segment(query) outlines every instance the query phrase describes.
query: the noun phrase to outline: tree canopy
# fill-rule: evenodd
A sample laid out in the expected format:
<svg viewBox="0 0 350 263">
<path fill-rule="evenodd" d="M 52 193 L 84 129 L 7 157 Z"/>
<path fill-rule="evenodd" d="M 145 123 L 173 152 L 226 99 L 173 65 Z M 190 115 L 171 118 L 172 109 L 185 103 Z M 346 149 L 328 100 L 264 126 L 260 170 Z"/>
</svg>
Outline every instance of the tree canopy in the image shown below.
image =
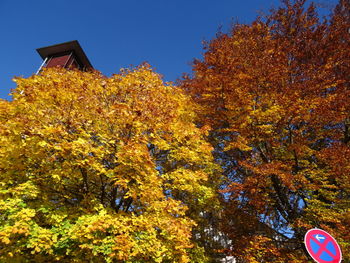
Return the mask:
<svg viewBox="0 0 350 263">
<path fill-rule="evenodd" d="M 26 78 L 16 78 L 17 87 L 12 91 L 13 101 L 0 100 L 0 262 L 199 262 L 213 262 L 218 254 L 234 256 L 238 262 L 305 262 L 309 259 L 304 244 L 304 236 L 308 229 L 318 227 L 330 232 L 340 244 L 345 262 L 350 260 L 350 12 L 349 0 L 341 0 L 329 18 L 321 19 L 314 4 L 307 4 L 305 0 L 282 0 L 282 6 L 248 24 L 234 24 L 229 33 L 218 33 L 216 38 L 206 44 L 203 59 L 193 61 L 193 73 L 179 81 L 179 87 L 166 83 L 146 64 L 107 77 L 96 71 L 84 72 L 59 68 L 43 69 L 39 74 Z"/>
<path fill-rule="evenodd" d="M 193 242 L 192 234 L 200 217 L 199 211 L 207 211 L 208 203 L 216 205 L 213 175 L 214 167 L 211 154 L 212 146 L 203 140 L 207 132 L 207 127 L 198 128 L 195 124 L 194 103 L 179 88 L 163 83 L 159 75 L 153 72 L 149 66 L 144 65 L 134 69 L 127 70 L 108 78 L 97 72 L 85 72 L 61 69 L 46 69 L 39 74 L 26 79 L 17 77 L 17 87 L 13 92 L 13 102 L 1 101 L 0 122 L 0 261 L 5 262 L 24 262 L 28 260 L 39 262 L 106 262 L 204 262 L 204 249 Z"/>
<path fill-rule="evenodd" d="M 303 242 L 306 230 L 315 227 L 323 228 L 333 234 L 341 244 L 345 258 L 349 259 L 350 234 L 349 229 L 350 221 L 350 169 L 350 132 L 350 96 L 349 75 L 350 41 L 349 1 L 341 1 L 329 20 L 320 21 L 315 5 L 306 6 L 305 0 L 287 1 L 281 7 L 273 10 L 265 17 L 261 17 L 249 25 L 235 24 L 229 34 L 221 33 L 206 45 L 203 60 L 194 60 L 192 76 L 185 76 L 181 86 L 202 106 L 199 111 L 203 123 L 213 127 L 210 138 L 215 149 L 215 159 L 223 168 L 226 180 L 222 185 L 222 201 L 225 207 L 221 220 L 222 230 L 234 242 L 228 252 L 247 262 L 301 262 L 307 259 Z"/>
</svg>

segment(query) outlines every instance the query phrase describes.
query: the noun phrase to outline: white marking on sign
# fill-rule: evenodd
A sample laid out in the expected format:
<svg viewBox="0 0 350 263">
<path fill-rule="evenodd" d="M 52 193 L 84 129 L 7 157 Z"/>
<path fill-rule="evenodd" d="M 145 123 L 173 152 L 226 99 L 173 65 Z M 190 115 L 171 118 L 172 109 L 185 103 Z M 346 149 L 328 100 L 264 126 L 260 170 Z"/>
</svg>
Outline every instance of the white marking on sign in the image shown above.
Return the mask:
<svg viewBox="0 0 350 263">
<path fill-rule="evenodd" d="M 318 241 L 320 241 L 322 239 L 326 239 L 322 236 L 319 236 L 318 234 L 315 236 Z"/>
</svg>

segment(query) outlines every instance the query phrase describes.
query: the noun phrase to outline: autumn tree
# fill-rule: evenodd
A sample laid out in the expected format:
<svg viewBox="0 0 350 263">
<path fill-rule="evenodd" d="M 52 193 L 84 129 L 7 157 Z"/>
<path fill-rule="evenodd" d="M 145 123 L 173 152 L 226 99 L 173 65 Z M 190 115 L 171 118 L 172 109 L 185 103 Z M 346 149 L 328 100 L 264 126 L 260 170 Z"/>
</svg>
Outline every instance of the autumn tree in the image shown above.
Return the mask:
<svg viewBox="0 0 350 263">
<path fill-rule="evenodd" d="M 232 241 L 232 247 L 228 247 L 228 253 L 245 262 L 305 262 L 307 257 L 302 239 L 307 229 L 317 227 L 327 230 L 335 236 L 340 243 L 346 260 L 350 260 L 350 176 L 350 126 L 350 99 L 349 76 L 350 41 L 349 2 L 341 0 L 330 19 L 320 21 L 315 4 L 306 6 L 305 0 L 284 0 L 281 7 L 273 10 L 265 17 L 259 17 L 250 25 L 238 24 L 233 26 L 230 33 L 221 33 L 206 45 L 203 60 L 194 60 L 192 75 L 183 77 L 182 86 L 202 106 L 198 111 L 204 123 L 213 126 L 210 134 L 216 160 L 223 168 L 226 181 L 221 185 L 222 201 L 225 207 L 222 216 L 222 229 Z"/>
<path fill-rule="evenodd" d="M 214 166 L 211 154 L 212 146 L 203 140 L 208 130 L 205 126 L 198 128 L 194 123 L 196 119 L 193 101 L 178 88 L 162 82 L 161 78 L 147 64 L 134 69 L 127 70 L 108 78 L 97 72 L 84 72 L 61 69 L 46 69 L 39 74 L 28 78 L 16 78 L 17 87 L 12 93 L 13 101 L 0 101 L 0 262 L 205 262 L 205 250 L 193 241 L 192 232 L 200 230 L 195 226 L 204 219 L 201 213 L 216 205 L 214 187 L 216 181 L 213 177 Z"/>
</svg>

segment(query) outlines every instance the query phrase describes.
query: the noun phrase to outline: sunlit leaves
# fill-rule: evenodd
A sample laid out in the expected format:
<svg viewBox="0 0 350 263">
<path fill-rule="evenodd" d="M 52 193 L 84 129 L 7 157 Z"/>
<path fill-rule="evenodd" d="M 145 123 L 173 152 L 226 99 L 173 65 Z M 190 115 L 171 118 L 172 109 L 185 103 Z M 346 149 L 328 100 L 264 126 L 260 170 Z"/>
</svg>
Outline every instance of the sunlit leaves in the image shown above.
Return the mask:
<svg viewBox="0 0 350 263">
<path fill-rule="evenodd" d="M 1 198 L 0 243 L 0 259 L 26 260 L 31 258 L 37 262 L 59 261 L 68 262 L 87 260 L 113 262 L 117 260 L 125 262 L 189 262 L 193 243 L 191 234 L 200 215 L 197 207 L 207 207 L 209 202 L 216 206 L 214 187 L 217 181 L 213 177 L 215 166 L 212 162 L 211 147 L 204 139 L 208 128 L 196 128 L 195 104 L 179 88 L 163 83 L 159 76 L 147 64 L 131 70 L 124 70 L 108 79 L 97 72 L 68 71 L 63 69 L 46 69 L 39 74 L 26 79 L 16 78 L 17 87 L 13 92 L 13 102 L 0 101 L 0 126 L 0 156 Z M 196 254 L 200 250 L 196 244 Z"/>
<path fill-rule="evenodd" d="M 222 186 L 223 202 L 226 208 L 223 214 L 222 228 L 234 243 L 230 252 L 250 262 L 268 262 L 280 260 L 284 262 L 300 262 L 306 260 L 303 250 L 303 236 L 308 227 L 325 227 L 341 241 L 344 247 L 349 247 L 349 231 L 342 226 L 349 224 L 349 144 L 350 140 L 349 113 L 349 67 L 344 67 L 349 61 L 350 54 L 348 30 L 350 26 L 348 1 L 341 1 L 329 21 L 320 21 L 314 5 L 307 6 L 305 0 L 282 1 L 282 7 L 273 10 L 263 18 L 259 18 L 250 25 L 235 24 L 228 34 L 221 33 L 206 45 L 203 61 L 195 60 L 193 66 L 193 76 L 185 76 L 182 85 L 201 106 L 198 110 L 203 122 L 212 126 L 211 137 L 217 162 L 221 164 L 227 179 Z"/>
</svg>

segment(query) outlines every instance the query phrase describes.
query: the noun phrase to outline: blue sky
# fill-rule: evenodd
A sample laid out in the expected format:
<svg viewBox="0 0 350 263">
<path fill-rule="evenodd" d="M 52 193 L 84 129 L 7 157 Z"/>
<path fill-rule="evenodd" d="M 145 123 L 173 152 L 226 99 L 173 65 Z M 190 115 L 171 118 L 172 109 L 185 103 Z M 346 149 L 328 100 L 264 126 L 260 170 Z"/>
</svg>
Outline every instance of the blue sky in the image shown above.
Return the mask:
<svg viewBox="0 0 350 263">
<path fill-rule="evenodd" d="M 118 72 L 120 68 L 139 64 L 146 61 L 154 67 L 158 73 L 162 74 L 165 81 L 174 81 L 185 72 L 190 72 L 190 64 L 193 58 L 200 58 L 203 52 L 202 41 L 214 38 L 219 27 L 226 31 L 233 20 L 243 23 L 250 23 L 256 16 L 259 10 L 267 11 L 270 7 L 279 5 L 279 0 L 218 0 L 214 1 L 204 0 L 136 0 L 132 1 L 108 0 L 91 1 L 87 0 L 0 0 L 0 30 L 1 34 L 0 49 L 0 98 L 9 99 L 8 92 L 16 86 L 11 79 L 15 76 L 22 76 L 27 77 L 36 72 L 42 61 L 35 49 L 72 40 L 78 40 L 89 58 L 93 66 L 107 76 Z M 330 8 L 336 4 L 337 0 L 322 0 Z"/>
</svg>

